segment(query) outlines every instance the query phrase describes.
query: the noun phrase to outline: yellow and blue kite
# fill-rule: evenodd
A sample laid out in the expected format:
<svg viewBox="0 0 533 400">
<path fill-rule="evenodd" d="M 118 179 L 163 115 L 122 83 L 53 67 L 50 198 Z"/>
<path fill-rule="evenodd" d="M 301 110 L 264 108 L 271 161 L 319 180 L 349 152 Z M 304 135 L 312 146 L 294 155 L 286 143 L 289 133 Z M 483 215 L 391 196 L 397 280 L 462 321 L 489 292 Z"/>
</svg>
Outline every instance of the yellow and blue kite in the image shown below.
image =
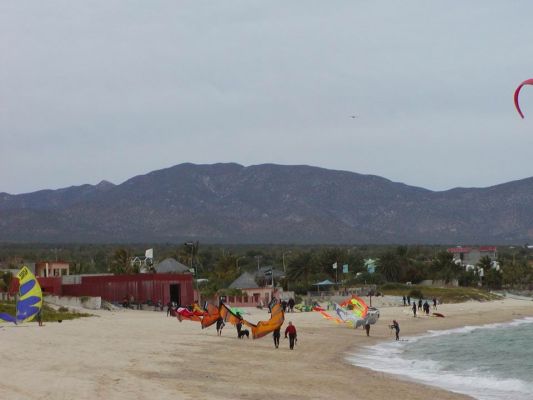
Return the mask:
<svg viewBox="0 0 533 400">
<path fill-rule="evenodd" d="M 41 309 L 42 305 L 42 292 L 39 283 L 31 271 L 25 266 L 23 266 L 17 275 L 19 282 L 19 293 L 16 305 L 16 316 L 4 313 L 0 313 L 0 320 L 2 320 L 15 323 L 31 321 L 38 313 Z"/>
</svg>

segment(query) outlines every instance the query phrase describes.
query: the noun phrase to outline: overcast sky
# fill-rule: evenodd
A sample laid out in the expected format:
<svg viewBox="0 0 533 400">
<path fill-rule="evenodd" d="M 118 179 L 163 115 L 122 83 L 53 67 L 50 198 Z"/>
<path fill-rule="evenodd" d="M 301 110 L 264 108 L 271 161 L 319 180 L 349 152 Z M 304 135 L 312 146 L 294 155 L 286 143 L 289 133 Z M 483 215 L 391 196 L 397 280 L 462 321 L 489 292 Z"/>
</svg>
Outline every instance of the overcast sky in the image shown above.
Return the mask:
<svg viewBox="0 0 533 400">
<path fill-rule="evenodd" d="M 418 1 L 310 1 L 199 1 L 112 1 L 35 0 L 0 2 L 0 192 L 19 193 L 108 180 L 118 184 L 133 176 L 184 162 L 204 163 L 237 162 L 246 165 L 265 163 L 304 164 L 374 175 L 438 191 L 455 187 L 481 187 L 533 176 L 533 86 L 522 90 L 521 103 L 526 119 L 520 119 L 511 100 L 515 87 L 523 80 L 533 77 L 533 1 L 478 0 Z"/>
</svg>

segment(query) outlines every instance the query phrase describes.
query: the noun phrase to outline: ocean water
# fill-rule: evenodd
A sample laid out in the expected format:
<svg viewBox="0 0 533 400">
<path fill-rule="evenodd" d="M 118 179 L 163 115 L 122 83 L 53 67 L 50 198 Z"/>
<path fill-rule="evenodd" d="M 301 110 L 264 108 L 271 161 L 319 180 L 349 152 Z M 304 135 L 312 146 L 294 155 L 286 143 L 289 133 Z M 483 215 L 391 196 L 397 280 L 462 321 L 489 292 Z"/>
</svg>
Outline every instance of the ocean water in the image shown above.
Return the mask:
<svg viewBox="0 0 533 400">
<path fill-rule="evenodd" d="M 348 361 L 356 365 L 375 370 L 400 375 L 408 379 L 440 387 L 454 392 L 463 393 L 482 400 L 506 399 L 521 400 L 533 400 L 533 318 L 526 318 L 507 323 L 472 326 L 443 331 L 429 331 L 426 335 L 406 338 L 398 342 L 393 340 L 366 348 L 362 351 L 347 357 Z"/>
</svg>

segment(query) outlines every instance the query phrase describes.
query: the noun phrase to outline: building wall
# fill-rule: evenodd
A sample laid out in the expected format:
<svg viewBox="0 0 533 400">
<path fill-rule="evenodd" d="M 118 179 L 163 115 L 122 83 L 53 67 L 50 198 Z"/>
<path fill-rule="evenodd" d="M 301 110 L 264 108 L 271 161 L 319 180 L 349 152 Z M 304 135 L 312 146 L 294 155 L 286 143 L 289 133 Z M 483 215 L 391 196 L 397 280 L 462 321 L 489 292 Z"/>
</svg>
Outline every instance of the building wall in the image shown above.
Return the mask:
<svg viewBox="0 0 533 400">
<path fill-rule="evenodd" d="M 225 296 L 226 298 L 225 303 L 232 306 L 243 307 L 255 307 L 259 305 L 267 306 L 272 298 L 273 297 L 279 297 L 280 293 L 277 289 L 269 288 L 255 288 L 251 289 L 241 289 L 243 296 Z"/>
<path fill-rule="evenodd" d="M 134 275 L 98 276 L 83 276 L 80 284 L 65 284 L 62 288 L 63 295 L 72 296 L 99 296 L 103 299 L 112 302 L 122 302 L 124 298 L 130 299 L 133 296 L 134 303 L 144 303 L 148 301 L 156 302 L 160 300 L 165 304 L 170 301 L 170 284 L 180 284 L 180 297 L 182 305 L 190 304 L 195 300 L 194 297 L 192 275 L 188 274 L 136 274 Z"/>
</svg>

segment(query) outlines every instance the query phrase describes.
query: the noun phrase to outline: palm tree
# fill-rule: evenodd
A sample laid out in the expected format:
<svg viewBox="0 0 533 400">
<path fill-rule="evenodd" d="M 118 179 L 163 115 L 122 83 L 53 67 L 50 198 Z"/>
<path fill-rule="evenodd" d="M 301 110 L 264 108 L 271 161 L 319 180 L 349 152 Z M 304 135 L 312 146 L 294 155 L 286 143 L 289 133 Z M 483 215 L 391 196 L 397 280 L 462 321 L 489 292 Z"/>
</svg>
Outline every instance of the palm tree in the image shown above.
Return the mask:
<svg viewBox="0 0 533 400">
<path fill-rule="evenodd" d="M 309 287 L 310 283 L 310 277 L 315 271 L 315 266 L 311 254 L 307 252 L 297 254 L 289 261 L 287 269 L 287 278 L 293 282 L 298 281 L 303 281 L 305 287 Z"/>
<path fill-rule="evenodd" d="M 401 269 L 400 265 L 399 258 L 396 253 L 391 252 L 387 252 L 381 257 L 380 257 L 377 269 L 377 273 L 378 272 L 383 275 L 388 282 L 399 282 L 401 274 Z"/>
<path fill-rule="evenodd" d="M 110 271 L 116 274 L 125 274 L 132 273 L 133 269 L 131 263 L 131 256 L 129 250 L 124 248 L 118 248 L 114 253 L 111 260 Z"/>
<path fill-rule="evenodd" d="M 463 271 L 461 264 L 456 264 L 451 253 L 449 253 L 446 251 L 440 251 L 433 260 L 431 266 L 435 278 L 442 279 L 447 283 L 448 283 L 454 279 L 458 279 Z"/>
</svg>

